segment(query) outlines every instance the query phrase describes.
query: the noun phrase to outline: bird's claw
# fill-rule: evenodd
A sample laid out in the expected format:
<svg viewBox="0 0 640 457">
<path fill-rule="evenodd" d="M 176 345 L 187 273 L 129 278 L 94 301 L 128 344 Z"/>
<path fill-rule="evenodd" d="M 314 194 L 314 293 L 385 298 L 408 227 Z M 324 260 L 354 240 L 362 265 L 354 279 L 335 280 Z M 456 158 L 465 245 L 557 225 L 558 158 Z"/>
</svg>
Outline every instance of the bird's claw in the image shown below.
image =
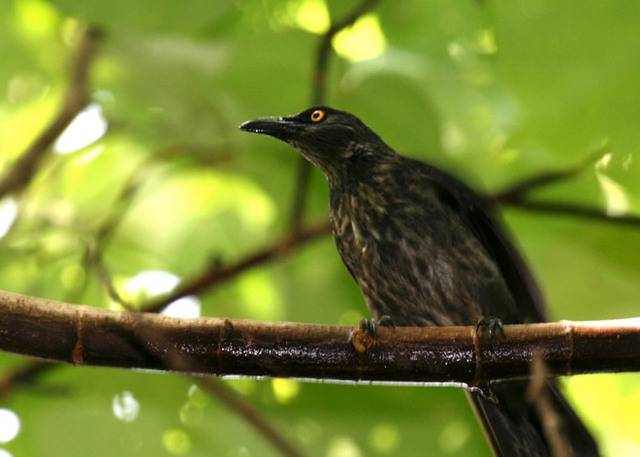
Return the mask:
<svg viewBox="0 0 640 457">
<path fill-rule="evenodd" d="M 392 319 L 388 316 L 384 315 L 379 319 L 362 319 L 359 324 L 359 326 L 356 330 L 352 331 L 349 337 L 349 341 L 357 352 L 362 353 L 366 352 L 375 342 L 380 327 L 394 327 L 395 325 Z"/>
<path fill-rule="evenodd" d="M 505 336 L 503 323 L 499 318 L 491 316 L 486 316 L 479 319 L 476 325 L 476 334 L 480 334 L 487 335 L 490 340 L 493 341 L 497 338 L 498 334 L 503 337 Z"/>
<path fill-rule="evenodd" d="M 371 337 L 376 337 L 378 333 L 379 327 L 396 327 L 391 317 L 387 315 L 383 315 L 378 319 L 362 319 L 359 324 L 360 329 L 368 333 Z"/>
</svg>

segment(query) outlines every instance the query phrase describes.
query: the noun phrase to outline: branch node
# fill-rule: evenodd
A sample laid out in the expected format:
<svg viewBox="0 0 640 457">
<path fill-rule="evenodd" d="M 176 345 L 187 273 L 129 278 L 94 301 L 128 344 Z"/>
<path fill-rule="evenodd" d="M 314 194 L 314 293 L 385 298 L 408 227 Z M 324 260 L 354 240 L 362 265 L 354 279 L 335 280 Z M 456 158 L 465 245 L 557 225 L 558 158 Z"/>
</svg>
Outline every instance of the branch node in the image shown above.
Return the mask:
<svg viewBox="0 0 640 457">
<path fill-rule="evenodd" d="M 73 348 L 72 353 L 72 360 L 75 365 L 84 365 L 84 346 L 83 341 L 84 319 L 84 311 L 80 310 L 77 322 L 76 329 L 76 341 Z"/>
<path fill-rule="evenodd" d="M 357 353 L 363 354 L 369 350 L 375 343 L 375 337 L 370 332 L 359 327 L 356 327 L 350 332 L 349 337 L 349 341 Z"/>
</svg>

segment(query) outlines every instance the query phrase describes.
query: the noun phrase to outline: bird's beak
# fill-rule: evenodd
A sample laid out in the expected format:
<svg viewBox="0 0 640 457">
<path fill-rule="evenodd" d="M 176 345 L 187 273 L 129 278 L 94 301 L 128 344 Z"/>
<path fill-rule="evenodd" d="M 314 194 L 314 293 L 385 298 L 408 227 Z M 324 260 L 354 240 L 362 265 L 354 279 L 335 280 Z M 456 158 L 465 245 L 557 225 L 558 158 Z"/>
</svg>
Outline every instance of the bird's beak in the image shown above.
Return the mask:
<svg viewBox="0 0 640 457">
<path fill-rule="evenodd" d="M 289 139 L 303 127 L 302 123 L 298 122 L 291 117 L 271 117 L 267 118 L 261 118 L 244 122 L 239 126 L 240 130 L 272 136 L 285 141 Z"/>
</svg>

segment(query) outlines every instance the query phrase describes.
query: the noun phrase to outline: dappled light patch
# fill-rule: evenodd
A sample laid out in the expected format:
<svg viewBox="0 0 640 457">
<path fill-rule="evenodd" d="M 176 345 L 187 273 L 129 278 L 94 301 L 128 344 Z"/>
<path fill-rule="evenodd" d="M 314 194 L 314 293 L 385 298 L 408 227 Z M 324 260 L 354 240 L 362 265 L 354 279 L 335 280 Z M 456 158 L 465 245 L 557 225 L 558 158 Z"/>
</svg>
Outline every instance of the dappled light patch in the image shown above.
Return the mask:
<svg viewBox="0 0 640 457">
<path fill-rule="evenodd" d="M 401 441 L 401 436 L 397 426 L 390 423 L 379 423 L 372 428 L 369 434 L 369 445 L 374 451 L 380 454 L 392 454 L 396 451 Z"/>
<path fill-rule="evenodd" d="M 364 455 L 360 448 L 352 438 L 345 436 L 340 436 L 340 435 L 332 438 L 329 442 L 326 454 L 326 457 L 361 457 Z"/>
<path fill-rule="evenodd" d="M 162 438 L 162 443 L 167 452 L 173 455 L 180 456 L 188 454 L 192 446 L 190 437 L 184 430 L 175 428 L 164 431 Z"/>
<path fill-rule="evenodd" d="M 361 61 L 375 58 L 381 55 L 385 50 L 387 46 L 387 41 L 376 14 L 370 13 L 358 19 L 353 26 L 339 32 L 334 38 L 332 43 L 335 50 L 341 57 L 351 61 Z"/>
<path fill-rule="evenodd" d="M 277 402 L 282 404 L 286 404 L 292 401 L 299 395 L 300 391 L 300 383 L 297 381 L 285 378 L 275 378 L 271 380 L 271 384 L 274 396 Z"/>
</svg>

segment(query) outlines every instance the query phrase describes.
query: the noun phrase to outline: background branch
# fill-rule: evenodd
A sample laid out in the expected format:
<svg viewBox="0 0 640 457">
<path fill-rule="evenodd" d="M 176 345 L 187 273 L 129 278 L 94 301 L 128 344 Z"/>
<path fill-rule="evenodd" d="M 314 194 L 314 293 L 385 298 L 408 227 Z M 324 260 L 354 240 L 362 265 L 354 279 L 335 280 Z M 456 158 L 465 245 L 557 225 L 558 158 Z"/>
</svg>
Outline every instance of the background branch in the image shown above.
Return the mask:
<svg viewBox="0 0 640 457">
<path fill-rule="evenodd" d="M 88 80 L 89 68 L 102 35 L 97 29 L 89 27 L 82 33 L 76 54 L 71 63 L 69 86 L 61 107 L 54 119 L 19 157 L 12 166 L 7 169 L 0 180 L 0 199 L 9 193 L 18 192 L 27 186 L 36 174 L 43 160 L 53 143 L 71 122 L 86 105 L 89 99 L 88 86 Z"/>
<path fill-rule="evenodd" d="M 362 381 L 425 382 L 450 382 L 470 384 L 482 381 L 527 377 L 531 363 L 537 352 L 543 356 L 549 376 L 602 372 L 640 371 L 640 319 L 593 322 L 564 322 L 505 326 L 505 337 L 494 343 L 478 341 L 475 327 L 429 327 L 381 328 L 375 341 L 368 340 L 361 330 L 348 327 L 205 318 L 195 320 L 170 318 L 144 313 L 119 313 L 4 292 L 0 295 L 0 350 L 74 364 L 177 371 L 214 375 L 271 376 Z M 170 361 L 177 355 L 180 359 L 179 365 Z"/>
<path fill-rule="evenodd" d="M 338 32 L 352 25 L 363 15 L 375 7 L 379 0 L 363 0 L 348 14 L 339 21 L 333 22 L 327 31 L 322 35 L 317 50 L 312 78 L 311 105 L 324 104 L 325 99 L 329 61 L 332 40 Z M 308 190 L 311 166 L 304 158 L 300 157 L 298 161 L 290 220 L 291 231 L 295 231 L 300 227 L 304 215 Z"/>
</svg>

